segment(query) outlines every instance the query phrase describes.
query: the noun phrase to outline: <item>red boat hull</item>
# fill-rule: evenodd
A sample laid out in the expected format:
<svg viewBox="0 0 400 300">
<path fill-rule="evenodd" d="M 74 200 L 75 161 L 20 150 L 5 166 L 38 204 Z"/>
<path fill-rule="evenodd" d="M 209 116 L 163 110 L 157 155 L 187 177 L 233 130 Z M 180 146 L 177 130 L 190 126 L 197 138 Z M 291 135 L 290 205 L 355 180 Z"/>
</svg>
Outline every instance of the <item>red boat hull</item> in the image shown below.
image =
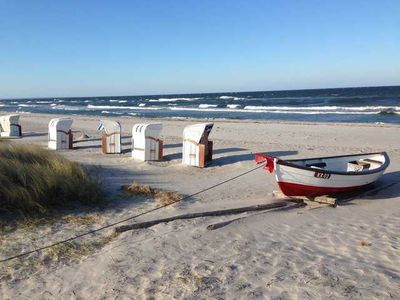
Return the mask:
<svg viewBox="0 0 400 300">
<path fill-rule="evenodd" d="M 331 195 L 335 194 L 348 192 L 360 189 L 367 186 L 367 185 L 348 187 L 323 187 L 304 185 L 292 183 L 284 182 L 277 182 L 282 192 L 287 196 L 299 196 L 314 197 L 326 195 Z"/>
</svg>

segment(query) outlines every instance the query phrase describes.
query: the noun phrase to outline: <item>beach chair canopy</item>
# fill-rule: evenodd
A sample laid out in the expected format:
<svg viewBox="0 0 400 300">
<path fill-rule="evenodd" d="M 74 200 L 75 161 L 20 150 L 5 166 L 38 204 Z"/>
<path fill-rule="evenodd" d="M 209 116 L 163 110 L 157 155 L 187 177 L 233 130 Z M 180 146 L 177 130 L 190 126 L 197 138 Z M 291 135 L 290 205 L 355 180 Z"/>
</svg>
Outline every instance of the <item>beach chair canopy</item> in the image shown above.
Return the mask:
<svg viewBox="0 0 400 300">
<path fill-rule="evenodd" d="M 1 130 L 4 131 L 10 131 L 10 126 L 11 124 L 15 124 L 15 125 L 19 124 L 19 119 L 20 115 L 16 114 L 10 114 L 12 115 L 8 115 L 0 116 L 0 122 Z"/>
<path fill-rule="evenodd" d="M 133 138 L 142 136 L 145 137 L 150 138 L 159 139 L 162 129 L 162 124 L 157 123 L 155 124 L 135 124 L 132 129 L 132 136 Z"/>
<path fill-rule="evenodd" d="M 55 119 L 51 119 L 49 123 L 49 132 L 54 132 L 61 131 L 67 133 L 70 129 L 73 122 L 73 119 L 69 118 L 53 118 Z"/>
<path fill-rule="evenodd" d="M 49 128 L 48 145 L 49 149 L 57 150 L 60 149 L 72 149 L 72 143 L 73 137 L 70 129 L 74 119 L 68 118 L 55 118 L 49 121 Z"/>
<path fill-rule="evenodd" d="M 162 124 L 155 123 L 157 124 L 137 124 L 133 126 L 132 131 L 132 157 L 139 160 L 143 161 L 162 160 L 163 154 L 163 141 L 159 139 L 161 134 L 162 128 Z"/>
<path fill-rule="evenodd" d="M 10 114 L 12 115 L 8 115 L 0 116 L 0 136 L 16 137 L 16 136 L 20 137 L 22 136 L 21 127 L 19 124 L 19 117 L 21 117 L 17 114 Z"/>
<path fill-rule="evenodd" d="M 190 125 L 184 128 L 183 135 L 184 140 L 188 140 L 192 141 L 196 143 L 200 143 L 201 140 L 204 135 L 207 139 L 212 129 L 214 124 L 212 123 L 201 123 L 199 124 Z"/>
<path fill-rule="evenodd" d="M 117 132 L 119 133 L 121 130 L 121 126 L 119 122 L 111 120 L 100 120 L 100 121 L 103 125 L 104 131 L 108 134 L 114 133 Z"/>
<path fill-rule="evenodd" d="M 100 120 L 100 124 L 98 128 L 103 130 L 102 141 L 102 152 L 105 154 L 117 154 L 121 153 L 121 126 L 119 122 L 111 120 Z"/>
</svg>

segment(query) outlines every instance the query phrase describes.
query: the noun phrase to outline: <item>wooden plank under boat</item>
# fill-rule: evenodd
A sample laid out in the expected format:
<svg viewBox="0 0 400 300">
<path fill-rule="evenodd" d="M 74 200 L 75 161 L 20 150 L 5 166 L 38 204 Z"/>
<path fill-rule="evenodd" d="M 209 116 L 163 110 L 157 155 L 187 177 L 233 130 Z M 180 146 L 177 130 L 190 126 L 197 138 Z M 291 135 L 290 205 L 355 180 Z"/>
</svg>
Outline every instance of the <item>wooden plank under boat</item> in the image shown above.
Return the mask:
<svg viewBox="0 0 400 300">
<path fill-rule="evenodd" d="M 379 153 L 356 154 L 326 157 L 322 157 L 302 159 L 286 160 L 264 154 L 256 154 L 255 159 L 257 163 L 266 163 L 265 169 L 274 174 L 279 187 L 286 196 L 300 196 L 313 197 L 348 192 L 365 187 L 379 179 L 389 165 L 390 161 L 386 152 L 377 152 Z"/>
</svg>

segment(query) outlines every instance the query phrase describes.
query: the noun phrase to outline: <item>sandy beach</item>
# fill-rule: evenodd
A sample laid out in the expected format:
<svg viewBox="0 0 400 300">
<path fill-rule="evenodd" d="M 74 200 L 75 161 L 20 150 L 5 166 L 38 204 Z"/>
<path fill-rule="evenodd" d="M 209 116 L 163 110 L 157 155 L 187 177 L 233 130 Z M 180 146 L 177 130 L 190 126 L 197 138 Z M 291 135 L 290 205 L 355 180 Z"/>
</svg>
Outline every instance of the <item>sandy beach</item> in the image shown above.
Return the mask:
<svg viewBox="0 0 400 300">
<path fill-rule="evenodd" d="M 334 208 L 321 204 L 312 203 L 302 208 L 174 221 L 149 228 L 122 233 L 104 246 L 75 260 L 41 264 L 25 274 L 16 272 L 4 277 L 0 283 L 0 299 L 292 299 L 400 299 L 400 183 L 400 125 L 265 122 L 214 120 L 214 128 L 209 138 L 214 142 L 213 163 L 203 169 L 181 165 L 182 133 L 184 126 L 204 121 L 185 119 L 158 119 L 147 120 L 131 117 L 113 118 L 121 122 L 123 134 L 123 155 L 105 155 L 101 153 L 100 132 L 96 130 L 99 117 L 73 116 L 73 128 L 75 140 L 84 132 L 90 139 L 75 142 L 73 151 L 59 151 L 64 157 L 85 165 L 97 168 L 109 201 L 106 208 L 95 210 L 96 220 L 90 224 L 71 224 L 41 225 L 36 228 L 21 228 L 0 237 L 1 258 L 53 242 L 156 207 L 154 200 L 143 197 L 128 197 L 121 192 L 121 186 L 136 181 L 163 190 L 175 191 L 183 195 L 190 195 L 255 167 L 254 153 L 261 152 L 284 158 L 313 157 L 368 152 L 387 151 L 392 163 L 376 186 L 391 186 L 374 193 L 370 193 L 341 204 Z M 135 222 L 150 220 L 185 213 L 276 202 L 278 187 L 274 178 L 264 170 L 259 169 L 235 180 L 186 200 L 138 218 Z M 147 121 L 163 123 L 164 162 L 139 162 L 132 159 L 130 151 L 131 129 L 134 124 Z M 47 146 L 48 121 L 55 115 L 33 114 L 22 114 L 20 120 L 24 136 L 11 142 Z M 217 230 L 210 231 L 205 228 L 211 224 L 234 219 L 245 217 Z M 41 257 L 39 253 L 30 259 L 20 258 L 18 267 Z"/>
</svg>

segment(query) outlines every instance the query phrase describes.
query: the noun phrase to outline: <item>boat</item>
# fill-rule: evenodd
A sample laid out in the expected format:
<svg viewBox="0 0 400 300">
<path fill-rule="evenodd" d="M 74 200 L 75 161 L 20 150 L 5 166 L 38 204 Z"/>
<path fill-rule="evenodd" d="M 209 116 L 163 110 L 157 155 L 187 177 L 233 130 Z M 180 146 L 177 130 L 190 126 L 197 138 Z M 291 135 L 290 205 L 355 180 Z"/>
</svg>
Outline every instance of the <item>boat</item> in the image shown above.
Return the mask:
<svg viewBox="0 0 400 300">
<path fill-rule="evenodd" d="M 343 193 L 365 188 L 379 179 L 390 164 L 390 160 L 386 152 L 377 152 L 379 153 L 356 154 L 336 156 L 301 159 L 285 160 L 265 154 L 256 154 L 255 159 L 257 164 L 266 163 L 263 169 L 275 174 L 276 180 L 282 192 L 287 196 L 300 196 L 313 197 Z"/>
</svg>

